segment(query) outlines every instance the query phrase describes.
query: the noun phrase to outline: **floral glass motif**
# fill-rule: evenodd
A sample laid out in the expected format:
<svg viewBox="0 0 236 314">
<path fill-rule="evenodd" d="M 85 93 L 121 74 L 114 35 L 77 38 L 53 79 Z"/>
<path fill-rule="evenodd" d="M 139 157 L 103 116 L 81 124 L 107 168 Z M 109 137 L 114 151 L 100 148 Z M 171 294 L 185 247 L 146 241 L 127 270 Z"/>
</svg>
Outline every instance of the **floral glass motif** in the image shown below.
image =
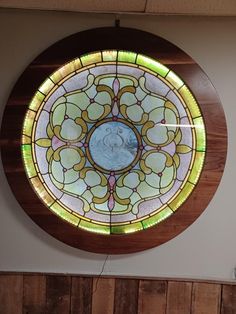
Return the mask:
<svg viewBox="0 0 236 314">
<path fill-rule="evenodd" d="M 175 73 L 159 62 L 143 55 L 131 52 L 112 50 L 91 53 L 71 61 L 58 69 L 40 86 L 29 105 L 24 122 L 22 138 L 22 148 L 23 160 L 28 178 L 41 201 L 54 213 L 75 226 L 93 232 L 108 234 L 118 234 L 136 232 L 150 227 L 159 223 L 174 213 L 189 196 L 197 183 L 203 166 L 206 148 L 206 139 L 204 123 L 199 107 L 192 93 L 182 80 Z"/>
</svg>

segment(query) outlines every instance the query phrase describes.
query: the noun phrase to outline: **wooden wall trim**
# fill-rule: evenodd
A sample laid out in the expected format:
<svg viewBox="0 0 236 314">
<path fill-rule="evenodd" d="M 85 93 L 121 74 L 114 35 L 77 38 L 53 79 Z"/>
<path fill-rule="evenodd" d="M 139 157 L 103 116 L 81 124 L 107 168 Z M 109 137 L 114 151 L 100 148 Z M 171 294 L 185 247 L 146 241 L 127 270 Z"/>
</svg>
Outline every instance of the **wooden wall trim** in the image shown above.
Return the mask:
<svg viewBox="0 0 236 314">
<path fill-rule="evenodd" d="M 139 280 L 158 281 L 173 281 L 180 282 L 178 281 L 185 282 L 192 282 L 205 283 L 216 284 L 235 285 L 236 287 L 236 280 L 225 280 L 206 278 L 192 278 L 170 277 L 156 277 L 146 276 L 116 275 L 108 275 L 104 274 L 100 275 L 90 274 L 67 273 L 63 273 L 41 272 L 32 272 L 6 271 L 0 271 L 0 277 L 3 275 L 17 275 L 38 276 L 45 275 L 52 276 L 56 276 L 60 275 L 67 276 L 92 278 L 107 279 L 118 279 L 116 278 L 125 279 L 135 279 Z"/>
<path fill-rule="evenodd" d="M 47 314 L 64 314 L 68 313 L 99 314 L 124 314 L 146 314 L 150 313 L 167 314 L 201 314 L 231 314 L 236 313 L 236 285 L 231 283 L 204 282 L 194 280 L 182 281 L 174 279 L 170 280 L 158 279 L 124 278 L 107 277 L 77 276 L 65 274 L 12 273 L 6 272 L 0 272 L 0 313 L 9 314 L 27 313 L 34 314 L 42 313 Z"/>
</svg>

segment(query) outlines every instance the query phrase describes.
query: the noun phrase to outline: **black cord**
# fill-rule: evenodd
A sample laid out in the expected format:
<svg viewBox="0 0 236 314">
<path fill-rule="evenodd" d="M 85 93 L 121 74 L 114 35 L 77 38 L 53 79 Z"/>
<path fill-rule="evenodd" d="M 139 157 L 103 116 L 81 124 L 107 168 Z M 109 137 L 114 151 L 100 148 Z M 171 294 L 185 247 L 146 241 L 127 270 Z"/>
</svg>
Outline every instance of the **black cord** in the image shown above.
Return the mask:
<svg viewBox="0 0 236 314">
<path fill-rule="evenodd" d="M 106 263 L 108 259 L 109 255 L 106 255 L 106 257 L 103 263 L 103 265 L 101 271 L 96 279 L 95 288 L 92 293 L 92 297 L 94 295 L 97 290 L 98 286 L 98 283 L 104 271 Z"/>
</svg>

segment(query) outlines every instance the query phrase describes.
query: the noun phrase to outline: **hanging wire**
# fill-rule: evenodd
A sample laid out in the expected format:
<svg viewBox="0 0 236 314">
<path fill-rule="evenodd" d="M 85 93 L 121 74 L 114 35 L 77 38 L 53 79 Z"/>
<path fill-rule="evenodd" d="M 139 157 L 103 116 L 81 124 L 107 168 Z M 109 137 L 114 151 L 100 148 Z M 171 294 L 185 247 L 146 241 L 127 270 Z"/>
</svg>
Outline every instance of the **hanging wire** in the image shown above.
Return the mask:
<svg viewBox="0 0 236 314">
<path fill-rule="evenodd" d="M 98 287 L 98 283 L 104 271 L 105 267 L 106 264 L 109 257 L 109 255 L 106 255 L 106 257 L 104 261 L 100 272 L 97 278 L 96 277 L 95 288 L 92 293 L 92 297 L 96 292 Z"/>
</svg>

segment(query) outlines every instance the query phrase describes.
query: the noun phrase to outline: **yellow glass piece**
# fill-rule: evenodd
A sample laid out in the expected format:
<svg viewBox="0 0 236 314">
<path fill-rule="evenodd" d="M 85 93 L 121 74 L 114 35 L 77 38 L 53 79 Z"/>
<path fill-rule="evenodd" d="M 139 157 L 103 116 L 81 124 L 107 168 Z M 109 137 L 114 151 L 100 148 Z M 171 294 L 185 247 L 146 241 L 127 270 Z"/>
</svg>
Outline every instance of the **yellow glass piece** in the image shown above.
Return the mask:
<svg viewBox="0 0 236 314">
<path fill-rule="evenodd" d="M 31 178 L 31 180 L 30 180 L 33 186 L 37 192 L 37 193 L 44 202 L 45 204 L 46 202 L 47 206 L 51 206 L 54 201 L 54 199 L 50 196 L 46 190 L 38 177 L 33 177 L 35 178 Z"/>
<path fill-rule="evenodd" d="M 43 138 L 45 139 L 38 139 L 36 142 L 37 145 L 41 147 L 46 147 L 44 148 L 49 147 L 51 146 L 51 140 L 49 139 Z"/>
<path fill-rule="evenodd" d="M 25 144 L 24 143 L 21 147 L 22 151 L 22 155 L 24 162 L 28 177 L 31 178 L 36 176 L 37 174 L 33 161 L 32 154 L 32 150 L 31 145 Z"/>
<path fill-rule="evenodd" d="M 167 79 L 171 84 L 172 85 L 177 89 L 178 89 L 185 84 L 184 83 L 173 71 L 170 71 L 166 77 L 166 81 Z"/>
<path fill-rule="evenodd" d="M 187 198 L 191 193 L 195 186 L 191 183 L 187 182 L 186 183 L 181 191 L 175 199 L 169 203 L 169 207 L 174 211 L 175 211 L 184 203 Z"/>
<path fill-rule="evenodd" d="M 32 111 L 37 111 L 42 103 L 45 97 L 45 95 L 44 95 L 40 92 L 38 92 L 40 91 L 36 92 L 31 102 L 30 101 L 29 109 L 34 110 Z"/>
<path fill-rule="evenodd" d="M 135 232 L 143 230 L 143 226 L 141 222 L 135 222 L 137 223 L 133 223 L 124 225 L 117 225 L 111 226 L 111 234 L 126 234 Z"/>
<path fill-rule="evenodd" d="M 116 50 L 113 50 L 109 51 L 103 51 L 102 54 L 103 61 L 116 61 L 117 57 L 117 52 Z"/>
<path fill-rule="evenodd" d="M 31 110 L 28 110 L 26 114 L 25 120 L 23 126 L 23 134 L 28 136 L 31 137 L 32 133 L 32 129 L 34 121 L 36 114 L 36 113 Z"/>
<path fill-rule="evenodd" d="M 201 113 L 199 108 L 197 104 L 195 99 L 190 91 L 187 87 L 188 86 L 184 85 L 178 91 L 183 98 L 185 103 L 187 106 L 191 114 L 191 117 L 194 118 L 201 116 Z"/>
<path fill-rule="evenodd" d="M 205 154 L 204 152 L 196 152 L 195 157 L 194 166 L 191 170 L 188 180 L 190 182 L 194 184 L 196 184 L 198 180 L 201 173 L 204 162 Z"/>
<path fill-rule="evenodd" d="M 200 117 L 193 119 L 193 121 L 195 126 L 196 138 L 196 150 L 198 151 L 202 151 L 202 152 L 206 151 L 206 137 L 204 125 L 203 119 Z"/>
<path fill-rule="evenodd" d="M 56 202 L 51 206 L 50 205 L 50 209 L 60 217 L 72 224 L 76 226 L 78 226 L 80 219 L 64 209 L 61 205 Z"/>
<path fill-rule="evenodd" d="M 79 227 L 87 231 L 103 234 L 110 234 L 110 226 L 99 225 L 99 224 L 94 223 L 82 220 L 81 220 L 79 224 Z"/>
<path fill-rule="evenodd" d="M 49 78 L 45 80 L 43 84 L 39 87 L 39 91 L 45 95 L 46 95 L 52 90 L 55 85 L 51 80 L 51 78 L 50 80 Z"/>
<path fill-rule="evenodd" d="M 118 54 L 118 61 L 122 62 L 135 63 L 136 58 L 137 54 L 132 52 L 123 51 L 119 51 Z"/>
<path fill-rule="evenodd" d="M 157 61 L 154 60 L 148 57 L 138 54 L 137 61 L 135 62 L 139 65 L 144 66 L 144 67 L 149 69 L 155 72 L 163 77 L 165 77 L 169 71 L 169 69 L 162 64 Z"/>
<path fill-rule="evenodd" d="M 31 144 L 31 138 L 25 135 L 22 135 L 22 144 Z"/>
<path fill-rule="evenodd" d="M 143 227 L 145 229 L 146 229 L 159 223 L 169 217 L 173 212 L 169 207 L 167 207 L 161 211 L 153 216 L 150 217 L 142 221 Z"/>
<path fill-rule="evenodd" d="M 176 152 L 182 154 L 189 153 L 192 149 L 192 148 L 186 145 L 177 145 L 176 150 Z"/>
<path fill-rule="evenodd" d="M 93 64 L 97 63 L 102 61 L 102 57 L 101 52 L 98 52 L 96 53 L 85 55 L 80 58 L 81 62 L 84 67 Z"/>
</svg>

